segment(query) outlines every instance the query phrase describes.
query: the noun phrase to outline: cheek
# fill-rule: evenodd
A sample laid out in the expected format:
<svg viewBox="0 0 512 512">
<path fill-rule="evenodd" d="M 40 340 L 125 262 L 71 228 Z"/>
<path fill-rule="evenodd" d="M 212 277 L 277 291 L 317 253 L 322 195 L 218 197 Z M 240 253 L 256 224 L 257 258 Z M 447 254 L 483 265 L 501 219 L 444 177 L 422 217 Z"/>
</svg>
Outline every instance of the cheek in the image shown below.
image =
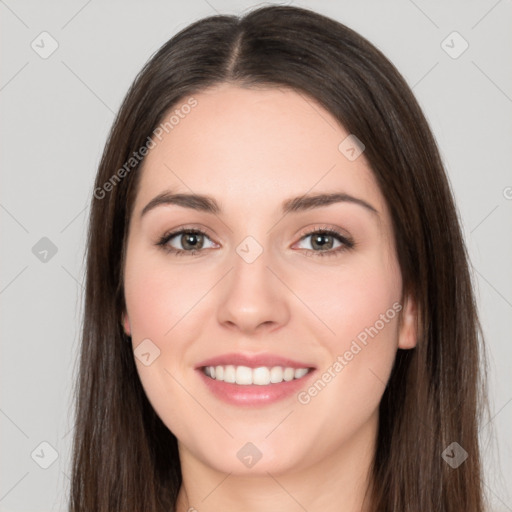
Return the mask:
<svg viewBox="0 0 512 512">
<path fill-rule="evenodd" d="M 142 343 L 154 347 L 145 340 L 150 340 L 155 347 L 150 349 L 158 355 L 148 367 L 136 359 L 136 364 L 140 379 L 148 398 L 161 417 L 173 417 L 176 410 L 185 409 L 189 404 L 190 398 L 179 385 L 190 361 L 187 357 L 190 344 L 189 340 L 200 336 L 200 325 L 196 320 L 194 315 L 199 309 L 198 301 L 205 292 L 199 285 L 205 277 L 184 272 L 171 265 L 160 255 L 149 254 L 148 251 L 134 246 L 129 253 L 127 261 L 124 287 L 127 311 L 131 327 L 133 348 L 137 357 L 137 347 Z M 169 396 L 174 396 L 173 401 L 169 403 Z"/>
<path fill-rule="evenodd" d="M 329 407 L 339 408 L 346 406 L 352 409 L 366 403 L 369 410 L 377 405 L 390 374 L 396 354 L 398 343 L 398 322 L 401 309 L 401 274 L 397 262 L 372 254 L 368 258 L 358 260 L 357 264 L 335 269 L 328 278 L 317 276 L 316 282 L 311 276 L 303 285 L 304 300 L 321 320 L 318 332 L 322 332 L 317 341 L 322 344 L 329 360 L 325 368 L 320 369 L 321 381 L 316 388 L 325 396 L 316 402 L 330 401 Z M 330 390 L 323 394 L 324 383 Z"/>
<path fill-rule="evenodd" d="M 132 338 L 135 344 L 146 338 L 150 338 L 160 345 L 172 336 L 174 327 L 186 313 L 193 303 L 193 299 L 197 300 L 196 294 L 181 274 L 167 265 L 161 265 L 165 258 L 155 257 L 134 248 L 127 261 L 125 281 L 124 285 L 126 304 L 132 330 Z"/>
<path fill-rule="evenodd" d="M 393 320 L 397 315 L 395 303 L 400 302 L 402 285 L 400 270 L 397 263 L 381 257 L 378 253 L 373 253 L 364 258 L 359 258 L 333 269 L 327 273 L 324 268 L 315 274 L 310 273 L 307 279 L 302 278 L 301 290 L 304 301 L 323 323 L 326 328 L 321 327 L 322 337 L 332 353 L 346 350 L 353 339 L 360 335 L 364 339 L 365 329 L 377 324 L 377 330 L 382 332 L 383 338 L 393 338 L 396 332 Z M 300 285 L 298 281 L 295 290 Z"/>
<path fill-rule="evenodd" d="M 184 382 L 182 371 L 187 337 L 182 334 L 189 327 L 187 313 L 198 300 L 198 293 L 189 287 L 187 276 L 168 265 L 161 265 L 165 258 L 151 256 L 147 250 L 143 251 L 133 247 L 127 261 L 125 279 L 125 299 L 132 332 L 132 340 L 137 371 L 146 396 L 159 417 L 174 432 L 186 432 L 191 418 L 182 412 L 192 409 L 190 396 L 180 384 Z M 150 349 L 152 360 L 146 367 L 137 356 L 137 346 L 144 342 Z M 156 348 L 147 343 L 148 338 Z"/>
</svg>

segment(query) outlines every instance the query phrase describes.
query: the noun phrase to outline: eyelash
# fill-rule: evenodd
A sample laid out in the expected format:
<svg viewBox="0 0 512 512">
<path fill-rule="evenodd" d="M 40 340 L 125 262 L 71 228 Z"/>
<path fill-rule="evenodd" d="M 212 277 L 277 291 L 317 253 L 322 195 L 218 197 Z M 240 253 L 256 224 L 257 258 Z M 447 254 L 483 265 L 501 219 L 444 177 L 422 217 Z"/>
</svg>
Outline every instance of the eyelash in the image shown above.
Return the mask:
<svg viewBox="0 0 512 512">
<path fill-rule="evenodd" d="M 335 249 L 323 251 L 306 250 L 308 254 L 312 253 L 316 256 L 324 257 L 327 256 L 334 256 L 344 251 L 352 249 L 356 246 L 354 241 L 346 237 L 337 231 L 331 228 L 322 228 L 316 227 L 312 230 L 307 232 L 301 236 L 300 240 L 314 234 L 325 234 L 330 235 L 338 239 L 343 245 Z M 190 229 L 183 228 L 172 232 L 164 234 L 159 240 L 156 245 L 160 247 L 165 251 L 173 254 L 177 256 L 182 256 L 186 255 L 191 256 L 197 256 L 203 249 L 189 251 L 173 248 L 167 245 L 168 242 L 177 235 L 188 234 L 200 234 L 210 238 L 206 232 L 198 228 Z"/>
</svg>

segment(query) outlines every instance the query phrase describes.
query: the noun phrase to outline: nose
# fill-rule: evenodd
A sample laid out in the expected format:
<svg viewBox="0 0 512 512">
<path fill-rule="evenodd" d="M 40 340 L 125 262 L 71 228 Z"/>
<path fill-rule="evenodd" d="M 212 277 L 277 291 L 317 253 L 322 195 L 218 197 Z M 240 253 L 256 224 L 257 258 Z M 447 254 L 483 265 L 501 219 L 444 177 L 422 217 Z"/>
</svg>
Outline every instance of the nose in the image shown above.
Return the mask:
<svg viewBox="0 0 512 512">
<path fill-rule="evenodd" d="M 244 254 L 243 249 L 239 247 L 240 252 L 235 252 L 232 259 L 232 269 L 223 280 L 217 313 L 219 323 L 232 330 L 237 330 L 241 333 L 254 335 L 260 332 L 268 333 L 278 329 L 287 323 L 290 315 L 289 300 L 293 295 L 279 277 L 279 271 L 271 261 L 268 252 L 264 250 L 253 260 Z"/>
</svg>

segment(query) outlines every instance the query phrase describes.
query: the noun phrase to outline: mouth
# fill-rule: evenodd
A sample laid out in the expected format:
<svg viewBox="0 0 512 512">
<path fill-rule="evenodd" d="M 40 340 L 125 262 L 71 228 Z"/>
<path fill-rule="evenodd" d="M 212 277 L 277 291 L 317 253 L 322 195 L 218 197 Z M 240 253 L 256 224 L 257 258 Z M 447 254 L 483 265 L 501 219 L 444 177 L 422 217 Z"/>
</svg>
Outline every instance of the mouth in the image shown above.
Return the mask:
<svg viewBox="0 0 512 512">
<path fill-rule="evenodd" d="M 316 368 L 310 364 L 272 355 L 236 354 L 226 354 L 226 355 L 210 359 L 202 362 L 195 368 L 209 391 L 217 398 L 232 405 L 243 406 L 262 406 L 277 402 L 293 396 L 306 387 L 307 383 L 315 372 Z"/>
<path fill-rule="evenodd" d="M 314 369 L 312 368 L 297 368 L 278 366 L 269 367 L 263 366 L 252 368 L 247 366 L 223 365 L 209 366 L 201 367 L 202 372 L 207 376 L 214 380 L 244 386 L 253 385 L 264 386 L 301 379 Z"/>
</svg>

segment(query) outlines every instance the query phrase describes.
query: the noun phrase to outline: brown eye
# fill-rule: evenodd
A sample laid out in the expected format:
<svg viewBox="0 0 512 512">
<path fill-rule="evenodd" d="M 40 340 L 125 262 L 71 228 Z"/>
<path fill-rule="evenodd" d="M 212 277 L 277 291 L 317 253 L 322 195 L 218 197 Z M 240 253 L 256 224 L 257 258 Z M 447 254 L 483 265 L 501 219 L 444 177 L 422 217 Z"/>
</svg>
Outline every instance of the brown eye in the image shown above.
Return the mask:
<svg viewBox="0 0 512 512">
<path fill-rule="evenodd" d="M 205 248 L 204 247 L 205 239 L 209 239 L 206 233 L 197 229 L 182 229 L 163 236 L 157 245 L 161 246 L 168 252 L 178 255 L 182 255 L 186 254 L 193 255 Z M 181 245 L 182 248 L 171 245 L 171 240 L 175 244 Z"/>
<path fill-rule="evenodd" d="M 204 235 L 196 233 L 190 233 L 188 232 L 181 235 L 179 240 L 182 245 L 185 249 L 196 249 L 201 248 L 204 242 Z"/>
<path fill-rule="evenodd" d="M 341 252 L 354 247 L 355 243 L 337 231 L 332 229 L 320 229 L 316 228 L 316 229 L 305 234 L 300 240 L 311 238 L 311 247 L 314 249 L 306 249 L 308 255 L 330 256 L 335 255 Z M 336 247 L 333 247 L 336 241 L 340 244 Z"/>
</svg>

